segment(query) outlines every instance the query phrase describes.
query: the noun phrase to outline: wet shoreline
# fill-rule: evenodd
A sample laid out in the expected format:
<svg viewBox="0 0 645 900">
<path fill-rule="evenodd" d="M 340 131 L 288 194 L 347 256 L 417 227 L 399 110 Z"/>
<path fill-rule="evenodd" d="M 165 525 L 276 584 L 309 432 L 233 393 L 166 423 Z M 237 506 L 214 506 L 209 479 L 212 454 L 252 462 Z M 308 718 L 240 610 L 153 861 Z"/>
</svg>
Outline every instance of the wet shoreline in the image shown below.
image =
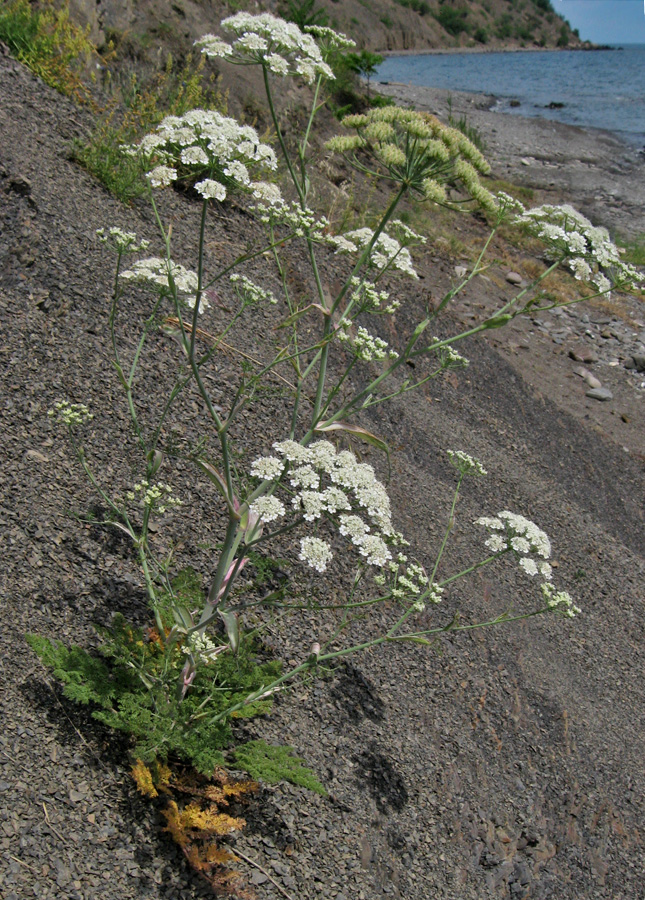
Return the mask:
<svg viewBox="0 0 645 900">
<path fill-rule="evenodd" d="M 645 212 L 645 158 L 641 150 L 608 131 L 571 125 L 540 117 L 527 117 L 493 109 L 499 98 L 489 94 L 470 93 L 391 82 L 385 83 L 374 82 L 374 89 L 383 95 L 392 97 L 398 104 L 433 113 L 446 122 L 451 114 L 456 121 L 464 118 L 469 126 L 476 129 L 485 146 L 485 154 L 492 166 L 494 177 L 542 191 L 554 202 L 570 202 L 595 222 L 623 235 L 643 233 Z"/>
</svg>

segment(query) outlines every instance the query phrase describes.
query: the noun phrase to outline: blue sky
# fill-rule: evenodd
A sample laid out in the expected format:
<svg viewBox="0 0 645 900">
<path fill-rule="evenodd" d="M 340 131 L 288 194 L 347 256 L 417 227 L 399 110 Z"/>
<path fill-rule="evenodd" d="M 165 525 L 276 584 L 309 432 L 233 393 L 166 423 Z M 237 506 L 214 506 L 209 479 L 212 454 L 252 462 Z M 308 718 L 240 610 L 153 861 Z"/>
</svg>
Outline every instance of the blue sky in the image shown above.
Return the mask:
<svg viewBox="0 0 645 900">
<path fill-rule="evenodd" d="M 583 40 L 589 40 L 596 43 L 645 43 L 645 0 L 552 0 L 552 4 L 557 12 L 570 22 L 571 26 L 578 29 Z"/>
</svg>

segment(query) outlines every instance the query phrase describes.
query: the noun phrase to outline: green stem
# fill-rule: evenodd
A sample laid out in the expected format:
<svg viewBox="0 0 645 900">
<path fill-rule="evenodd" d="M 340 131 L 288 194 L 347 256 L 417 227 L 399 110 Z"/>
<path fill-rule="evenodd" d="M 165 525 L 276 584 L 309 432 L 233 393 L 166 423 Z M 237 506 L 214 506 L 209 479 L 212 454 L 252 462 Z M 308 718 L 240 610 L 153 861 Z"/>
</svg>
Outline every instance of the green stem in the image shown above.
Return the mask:
<svg viewBox="0 0 645 900">
<path fill-rule="evenodd" d="M 267 67 L 263 64 L 262 68 L 265 90 L 273 123 L 283 156 L 293 183 L 298 195 L 300 203 L 304 207 L 306 204 L 306 196 L 304 192 L 304 186 L 301 186 L 299 182 L 284 141 L 274 105 L 269 80 Z"/>
</svg>

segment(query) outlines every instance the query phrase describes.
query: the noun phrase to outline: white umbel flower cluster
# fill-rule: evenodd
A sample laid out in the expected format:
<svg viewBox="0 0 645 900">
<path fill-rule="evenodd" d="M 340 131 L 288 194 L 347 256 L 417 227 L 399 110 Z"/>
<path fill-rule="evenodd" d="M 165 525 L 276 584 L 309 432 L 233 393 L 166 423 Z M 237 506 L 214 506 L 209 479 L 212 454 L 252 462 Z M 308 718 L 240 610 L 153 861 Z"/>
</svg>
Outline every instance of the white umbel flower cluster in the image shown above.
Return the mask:
<svg viewBox="0 0 645 900">
<path fill-rule="evenodd" d="M 226 189 L 223 184 L 212 179 L 206 179 L 195 184 L 195 190 L 205 199 L 214 199 L 222 202 L 226 197 Z"/>
<path fill-rule="evenodd" d="M 565 591 L 558 592 L 552 584 L 545 583 L 541 585 L 541 589 L 546 606 L 560 615 L 566 618 L 572 618 L 582 611 L 573 601 L 570 595 Z"/>
<path fill-rule="evenodd" d="M 380 234 L 370 252 L 367 266 L 379 270 L 379 275 L 386 269 L 393 269 L 415 279 L 419 277 L 414 267 L 411 256 L 407 247 L 401 245 L 397 239 L 384 232 Z M 360 253 L 371 243 L 374 237 L 374 232 L 366 227 L 351 231 L 339 236 L 328 235 L 326 239 L 328 243 L 335 247 L 337 253 Z"/>
<path fill-rule="evenodd" d="M 364 281 L 356 277 L 352 277 L 351 284 L 354 289 L 350 295 L 351 305 L 357 308 L 357 314 L 364 311 L 375 313 L 383 312 L 389 314 L 393 314 L 400 306 L 400 301 L 396 300 L 390 300 L 390 294 L 386 291 L 379 291 L 374 283 L 368 281 Z"/>
<path fill-rule="evenodd" d="M 257 458 L 251 465 L 251 475 L 268 481 L 280 478 L 287 465 L 291 464 L 287 477 L 293 490 L 292 506 L 306 522 L 315 523 L 324 518 L 336 523 L 340 534 L 347 538 L 367 565 L 382 568 L 392 559 L 391 544 L 404 542 L 402 536 L 395 531 L 392 525 L 390 503 L 386 490 L 376 476 L 372 466 L 359 462 L 351 451 L 337 451 L 329 441 L 317 441 L 305 447 L 291 439 L 273 444 L 278 456 Z M 311 538 L 302 546 L 301 559 L 322 572 L 332 557 L 329 545 L 320 538 Z M 269 521 L 258 505 L 261 499 L 281 503 L 272 497 L 257 499 L 251 506 L 251 511 L 260 513 L 264 521 Z"/>
<path fill-rule="evenodd" d="M 285 508 L 283 503 L 279 499 L 272 496 L 261 496 L 254 501 L 249 507 L 252 514 L 258 517 L 264 523 L 268 523 L 284 516 L 285 514 Z"/>
<path fill-rule="evenodd" d="M 189 308 L 194 310 L 198 285 L 198 278 L 197 274 L 174 262 L 163 258 L 153 257 L 135 261 L 131 268 L 119 274 L 122 280 L 147 285 L 162 295 L 173 297 L 176 290 L 178 300 Z M 209 302 L 202 295 L 199 308 L 200 313 L 210 306 Z"/>
<path fill-rule="evenodd" d="M 551 546 L 548 535 L 526 517 L 507 511 L 500 512 L 496 517 L 480 517 L 475 523 L 486 527 L 490 532 L 490 536 L 485 542 L 485 546 L 494 553 L 501 553 L 511 551 L 519 558 L 519 565 L 525 573 L 533 576 L 539 574 L 545 579 L 550 581 L 552 574 L 551 564 L 544 561 L 551 557 Z M 533 556 L 541 558 L 536 560 Z"/>
<path fill-rule="evenodd" d="M 487 471 L 479 460 L 462 451 L 447 450 L 448 459 L 453 467 L 462 475 L 468 475 L 470 474 L 482 476 L 487 474 Z"/>
<path fill-rule="evenodd" d="M 323 540 L 315 537 L 306 537 L 301 540 L 301 551 L 299 555 L 300 559 L 308 564 L 312 568 L 321 573 L 325 572 L 328 564 L 333 557 L 329 544 Z"/>
<path fill-rule="evenodd" d="M 207 635 L 202 632 L 194 632 L 189 638 L 187 643 L 182 649 L 184 654 L 196 658 L 203 664 L 209 664 L 216 660 L 218 655 L 229 648 L 229 644 L 219 645 L 212 641 Z"/>
<path fill-rule="evenodd" d="M 230 280 L 233 284 L 239 297 L 247 304 L 254 304 L 262 302 L 267 302 L 273 305 L 277 304 L 277 299 L 274 294 L 270 291 L 261 287 L 247 277 L 238 273 L 234 273 L 230 276 Z"/>
<path fill-rule="evenodd" d="M 312 34 L 302 32 L 295 23 L 285 21 L 268 13 L 254 15 L 243 11 L 220 22 L 222 29 L 235 36 L 231 45 L 212 34 L 207 34 L 195 42 L 206 56 L 226 58 L 231 63 L 245 65 L 260 65 L 272 74 L 283 77 L 289 75 L 301 77 L 310 85 L 319 77 L 334 79 L 333 71 L 324 60 L 321 50 L 313 36 L 319 37 L 321 44 L 330 48 L 353 44 L 347 38 L 329 29 L 308 29 Z"/>
<path fill-rule="evenodd" d="M 281 460 L 274 457 L 260 457 L 253 461 L 250 469 L 250 473 L 253 477 L 260 478 L 264 480 L 277 480 L 285 470 L 285 463 Z"/>
<path fill-rule="evenodd" d="M 623 262 L 617 247 L 611 240 L 606 229 L 593 226 L 588 219 L 568 204 L 557 206 L 546 204 L 525 211 L 515 219 L 516 224 L 524 225 L 547 245 L 547 257 L 552 261 L 560 259 L 573 273 L 577 280 L 593 283 L 599 291 L 609 293 L 614 284 L 627 288 L 645 281 L 645 276 L 630 265 Z"/>
<path fill-rule="evenodd" d="M 257 170 L 276 169 L 277 160 L 273 149 L 261 141 L 254 129 L 216 111 L 195 109 L 180 116 L 168 116 L 136 145 L 124 148 L 129 154 L 139 155 L 148 166 L 148 178 L 152 187 L 166 187 L 179 177 L 200 177 L 195 189 L 206 199 L 224 200 L 228 186 L 246 189 L 252 184 L 252 174 Z"/>
<path fill-rule="evenodd" d="M 258 185 L 253 185 L 253 196 L 260 195 L 260 202 L 253 207 L 260 221 L 264 224 L 273 226 L 285 226 L 297 237 L 305 236 L 316 241 L 324 241 L 329 227 L 329 220 L 325 217 L 319 215 L 306 206 L 304 210 L 298 202 L 285 203 L 279 193 L 269 193 L 264 186 L 259 192 Z"/>
<path fill-rule="evenodd" d="M 131 253 L 135 253 L 147 250 L 149 246 L 149 241 L 143 239 L 138 242 L 136 233 L 124 231 L 118 227 L 112 227 L 108 229 L 100 228 L 96 230 L 97 236 L 101 242 L 111 245 L 119 254 Z"/>
<path fill-rule="evenodd" d="M 369 362 L 370 361 L 398 357 L 397 352 L 392 349 L 388 349 L 388 344 L 380 338 L 370 334 L 364 327 L 359 326 L 355 334 L 352 338 L 346 330 L 338 330 L 338 339 L 346 342 L 350 342 L 354 353 L 357 358 L 363 361 Z"/>
</svg>

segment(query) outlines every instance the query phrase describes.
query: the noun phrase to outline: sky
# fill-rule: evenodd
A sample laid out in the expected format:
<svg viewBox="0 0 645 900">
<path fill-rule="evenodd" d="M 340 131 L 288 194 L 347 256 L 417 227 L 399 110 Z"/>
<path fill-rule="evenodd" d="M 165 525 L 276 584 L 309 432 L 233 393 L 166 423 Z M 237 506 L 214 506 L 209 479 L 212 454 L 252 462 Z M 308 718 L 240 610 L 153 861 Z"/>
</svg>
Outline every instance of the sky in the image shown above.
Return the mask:
<svg viewBox="0 0 645 900">
<path fill-rule="evenodd" d="M 581 39 L 603 44 L 620 43 L 645 43 L 645 0 L 552 0 L 552 5 L 557 12 L 570 22 L 571 27 L 579 29 Z"/>
</svg>

